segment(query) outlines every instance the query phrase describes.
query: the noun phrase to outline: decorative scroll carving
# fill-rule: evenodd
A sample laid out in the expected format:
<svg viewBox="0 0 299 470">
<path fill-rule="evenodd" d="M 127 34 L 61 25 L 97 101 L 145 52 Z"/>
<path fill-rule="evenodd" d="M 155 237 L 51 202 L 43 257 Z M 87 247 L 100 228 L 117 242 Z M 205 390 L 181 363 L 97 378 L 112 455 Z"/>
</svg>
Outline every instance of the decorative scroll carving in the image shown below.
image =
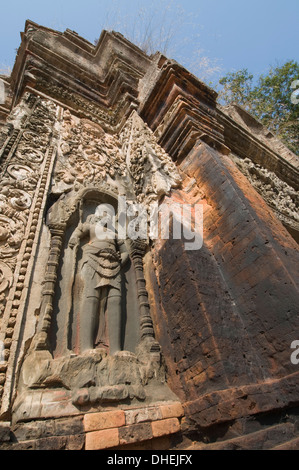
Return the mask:
<svg viewBox="0 0 299 470">
<path fill-rule="evenodd" d="M 60 193 L 71 189 L 74 184 L 84 185 L 92 183 L 96 185 L 103 182 L 107 182 L 114 185 L 122 179 L 126 181 L 126 167 L 124 157 L 121 151 L 119 140 L 114 136 L 104 133 L 101 127 L 89 121 L 72 116 L 69 111 L 64 111 L 64 121 L 62 129 L 62 137 L 60 145 L 60 156 L 55 171 L 53 192 Z"/>
<path fill-rule="evenodd" d="M 105 133 L 101 127 L 90 121 L 73 117 L 69 111 L 65 111 L 60 146 L 60 155 L 55 170 L 53 192 L 59 194 L 69 191 L 75 185 L 98 185 L 105 182 L 116 187 L 119 193 L 126 194 L 140 202 L 149 205 L 153 200 L 157 200 L 165 194 L 169 193 L 170 189 L 179 185 L 181 180 L 175 165 L 167 154 L 157 143 L 155 136 L 134 110 L 119 136 Z"/>
<path fill-rule="evenodd" d="M 39 77 L 37 79 L 37 86 L 41 89 L 46 91 L 49 96 L 52 96 L 56 99 L 60 99 L 64 102 L 68 102 L 71 106 L 78 107 L 84 110 L 84 115 L 93 121 L 99 121 L 104 123 L 110 127 L 116 125 L 119 119 L 119 116 L 125 104 L 125 98 L 120 98 L 113 112 L 108 113 L 100 106 L 91 101 L 84 98 L 66 87 L 59 86 L 54 82 L 48 79 L 46 80 Z"/>
<path fill-rule="evenodd" d="M 159 146 L 153 133 L 146 125 L 135 111 L 133 111 L 126 125 L 121 133 L 120 138 L 122 145 L 122 149 L 125 155 L 126 161 L 130 175 L 132 179 L 137 201 L 141 203 L 150 204 L 152 200 L 157 200 L 163 195 L 168 193 L 172 187 L 176 187 L 180 184 L 181 180 L 175 165 L 165 151 Z"/>
<path fill-rule="evenodd" d="M 242 159 L 235 157 L 233 158 L 242 172 L 248 179 L 254 187 L 261 195 L 263 198 L 274 211 L 281 222 L 299 231 L 299 196 L 297 191 L 285 182 L 280 179 L 274 172 L 268 170 L 260 165 L 255 163 L 249 158 Z"/>
<path fill-rule="evenodd" d="M 13 272 L 10 266 L 5 263 L 2 261 L 0 261 L 0 302 L 3 304 L 0 304 L 0 317 L 2 316 L 4 311 L 4 307 L 5 293 L 10 286 L 11 286 L 13 278 Z"/>
<path fill-rule="evenodd" d="M 9 121 L 14 123 L 16 129 L 7 145 L 2 151 L 5 162 L 2 166 L 2 176 L 0 186 L 0 219 L 1 223 L 0 238 L 0 317 L 3 321 L 4 339 L 4 360 L 1 364 L 1 372 L 3 372 L 3 378 L 0 389 L 0 394 L 2 395 L 11 350 L 12 340 L 16 319 L 24 305 L 21 300 L 26 276 L 33 249 L 33 243 L 36 233 L 46 186 L 50 165 L 53 155 L 53 148 L 49 145 L 53 132 L 53 128 L 56 118 L 56 106 L 51 102 L 39 99 L 27 94 L 10 116 Z M 11 299 L 7 304 L 8 293 Z"/>
</svg>

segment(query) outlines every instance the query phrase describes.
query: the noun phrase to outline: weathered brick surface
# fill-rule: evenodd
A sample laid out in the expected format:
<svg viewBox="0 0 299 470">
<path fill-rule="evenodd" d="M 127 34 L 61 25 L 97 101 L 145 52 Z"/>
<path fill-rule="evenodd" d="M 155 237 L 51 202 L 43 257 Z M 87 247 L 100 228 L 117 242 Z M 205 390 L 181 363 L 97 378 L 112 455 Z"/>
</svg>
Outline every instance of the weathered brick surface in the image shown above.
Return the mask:
<svg viewBox="0 0 299 470">
<path fill-rule="evenodd" d="M 147 421 L 157 420 L 162 418 L 161 407 L 157 406 L 155 407 L 146 407 L 137 409 L 127 410 L 125 412 L 125 417 L 126 425 L 134 424 Z"/>
<path fill-rule="evenodd" d="M 71 417 L 71 418 L 55 420 L 55 435 L 59 436 L 60 435 L 74 435 L 79 434 L 84 432 L 83 421 L 82 415 L 77 417 Z"/>
<path fill-rule="evenodd" d="M 133 442 L 140 442 L 146 440 L 151 439 L 153 435 L 152 432 L 151 423 L 147 422 L 126 426 L 119 429 L 119 436 L 121 445 L 125 444 L 129 444 Z"/>
<path fill-rule="evenodd" d="M 161 410 L 162 418 L 169 418 L 176 417 L 178 418 L 183 416 L 184 415 L 184 411 L 182 406 L 181 403 L 173 403 L 175 404 L 171 404 L 161 405 Z"/>
<path fill-rule="evenodd" d="M 86 432 L 104 429 L 113 428 L 119 427 L 125 425 L 125 415 L 124 411 L 120 410 L 113 411 L 96 413 L 89 413 L 84 416 L 84 428 Z"/>
<path fill-rule="evenodd" d="M 24 441 L 16 442 L 6 442 L 0 445 L 0 450 L 83 450 L 85 445 L 85 434 L 78 434 L 80 435 L 66 436 L 53 436 L 45 438 L 28 440 Z"/>
<path fill-rule="evenodd" d="M 115 447 L 119 445 L 119 431 L 117 427 L 113 429 L 108 429 L 97 431 L 89 432 L 86 434 L 86 438 L 85 449 L 88 450 L 95 450 L 106 449 L 111 447 Z"/>
<path fill-rule="evenodd" d="M 19 441 L 23 441 L 42 438 L 51 436 L 74 435 L 80 434 L 84 432 L 83 422 L 83 418 L 80 416 L 76 417 L 72 417 L 63 419 L 49 420 L 41 420 L 33 421 L 26 423 L 21 423 L 11 426 L 11 432 L 13 439 Z"/>
<path fill-rule="evenodd" d="M 8 422 L 2 422 L 4 423 L 0 423 L 0 443 L 2 442 L 6 442 L 10 440 L 10 423 Z"/>
<path fill-rule="evenodd" d="M 294 438 L 295 429 L 293 424 L 289 423 L 282 423 L 277 425 L 271 426 L 259 431 L 248 434 L 230 439 L 222 440 L 209 444 L 199 443 L 189 447 L 190 449 L 197 450 L 270 450 L 274 449 L 281 450 L 296 450 L 298 443 L 298 438 Z M 282 443 L 278 445 L 277 443 Z"/>
<path fill-rule="evenodd" d="M 39 420 L 16 424 L 11 427 L 7 424 L 3 430 L 3 441 L 0 445 L 1 449 L 24 450 L 80 450 L 85 448 L 90 450 L 116 448 L 131 445 L 135 448 L 166 448 L 165 440 L 154 440 L 155 447 L 150 443 L 153 438 L 153 428 L 155 433 L 155 437 L 166 436 L 177 431 L 178 420 L 170 417 L 183 415 L 183 408 L 179 402 L 147 406 L 141 408 L 122 410 L 114 410 L 106 412 L 96 412 L 74 417 L 48 420 Z M 146 447 L 143 443 L 147 442 Z M 167 417 L 171 419 L 162 419 Z"/>
<path fill-rule="evenodd" d="M 66 451 L 67 450 L 84 450 L 85 448 L 85 434 L 78 434 L 80 435 L 69 436 L 67 443 Z"/>
<path fill-rule="evenodd" d="M 36 440 L 35 450 L 82 450 L 84 446 L 85 439 L 85 435 L 79 435 L 77 436 L 58 436 L 45 438 Z"/>
<path fill-rule="evenodd" d="M 203 422 L 207 426 L 239 416 L 258 413 L 262 410 L 278 409 L 298 400 L 296 389 L 298 367 L 290 362 L 290 345 L 299 330 L 298 303 L 298 275 L 299 255 L 298 246 L 271 211 L 230 159 L 221 155 L 202 143 L 191 152 L 181 165 L 182 175 L 187 181 L 196 180 L 194 188 L 187 194 L 180 191 L 173 192 L 169 201 L 194 204 L 200 199 L 204 205 L 203 246 L 199 251 L 186 251 L 181 240 L 156 241 L 151 260 L 147 260 L 146 267 L 147 286 L 150 290 L 153 317 L 158 341 L 162 346 L 169 373 L 169 384 L 183 402 L 188 402 L 185 411 L 195 425 Z M 232 389 L 244 396 L 235 400 L 230 393 Z M 219 390 L 227 391 L 226 406 Z M 241 387 L 249 387 L 248 400 Z M 272 386 L 267 387 L 267 382 L 272 380 Z"/>
<path fill-rule="evenodd" d="M 178 419 L 176 418 L 168 418 L 170 419 L 166 419 L 158 421 L 152 422 L 152 428 L 153 436 L 156 437 L 162 436 L 164 435 L 173 434 L 180 431 L 180 424 Z"/>
<path fill-rule="evenodd" d="M 286 450 L 299 450 L 299 437 L 296 438 L 282 444 L 280 444 L 274 447 L 272 450 L 281 450 L 279 451 Z"/>
<path fill-rule="evenodd" d="M 117 450 L 123 450 L 127 451 L 134 450 L 142 450 L 146 451 L 153 450 L 167 450 L 171 449 L 172 445 L 171 436 L 163 436 L 161 437 L 154 438 L 145 441 L 128 444 L 121 445 L 117 447 Z"/>
<path fill-rule="evenodd" d="M 219 423 L 256 414 L 268 413 L 274 409 L 284 409 L 292 400 L 299 403 L 299 394 L 298 387 L 299 373 L 282 379 L 272 380 L 262 384 L 252 384 L 247 386 L 232 388 L 216 392 L 216 391 L 206 394 L 199 398 L 190 402 L 186 402 L 184 406 L 187 419 L 194 421 L 203 428 L 208 427 L 213 423 Z"/>
</svg>

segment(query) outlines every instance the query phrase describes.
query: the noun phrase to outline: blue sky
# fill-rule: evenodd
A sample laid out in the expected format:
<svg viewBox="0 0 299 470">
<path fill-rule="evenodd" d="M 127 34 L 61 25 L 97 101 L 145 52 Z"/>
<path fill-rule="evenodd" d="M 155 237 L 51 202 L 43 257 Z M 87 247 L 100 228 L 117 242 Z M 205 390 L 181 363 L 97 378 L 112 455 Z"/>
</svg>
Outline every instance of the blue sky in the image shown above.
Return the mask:
<svg viewBox="0 0 299 470">
<path fill-rule="evenodd" d="M 117 30 L 137 42 L 148 26 L 154 37 L 164 31 L 170 39 L 166 55 L 176 60 L 205 81 L 216 83 L 219 77 L 245 67 L 256 76 L 267 72 L 269 66 L 283 63 L 289 60 L 299 61 L 299 0 L 170 0 L 71 0 L 49 0 L 2 1 L 0 9 L 1 20 L 0 39 L 0 69 L 13 67 L 16 51 L 20 43 L 20 32 L 24 30 L 25 20 L 29 19 L 53 29 L 63 31 L 67 28 L 74 30 L 93 43 L 103 28 Z M 157 41 L 157 48 L 162 49 L 164 43 Z"/>
</svg>

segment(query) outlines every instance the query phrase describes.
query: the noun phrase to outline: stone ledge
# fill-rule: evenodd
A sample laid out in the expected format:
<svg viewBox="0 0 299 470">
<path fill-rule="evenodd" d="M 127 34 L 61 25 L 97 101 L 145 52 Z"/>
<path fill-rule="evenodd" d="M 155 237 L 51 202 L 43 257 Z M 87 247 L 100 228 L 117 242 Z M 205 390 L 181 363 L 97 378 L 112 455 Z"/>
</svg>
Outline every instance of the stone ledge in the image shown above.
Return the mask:
<svg viewBox="0 0 299 470">
<path fill-rule="evenodd" d="M 0 438 L 2 433 L 2 450 L 25 450 L 29 449 L 38 450 L 79 450 L 83 449 L 92 450 L 127 448 L 158 448 L 160 444 L 164 448 L 168 448 L 165 439 L 181 430 L 181 419 L 184 414 L 182 405 L 178 402 L 162 402 L 137 408 L 117 409 L 90 412 L 83 415 L 57 419 L 43 420 L 33 420 L 29 422 L 15 424 L 10 427 L 10 423 L 0 423 Z M 160 438 L 165 440 L 161 443 L 159 442 Z"/>
<path fill-rule="evenodd" d="M 184 403 L 185 414 L 189 426 L 194 422 L 203 428 L 207 428 L 217 423 L 218 424 L 233 420 L 269 412 L 286 409 L 292 405 L 299 403 L 299 393 L 298 388 L 299 372 L 284 377 L 270 380 L 257 384 L 250 384 L 229 389 L 216 391 L 208 393 L 193 401 Z"/>
</svg>

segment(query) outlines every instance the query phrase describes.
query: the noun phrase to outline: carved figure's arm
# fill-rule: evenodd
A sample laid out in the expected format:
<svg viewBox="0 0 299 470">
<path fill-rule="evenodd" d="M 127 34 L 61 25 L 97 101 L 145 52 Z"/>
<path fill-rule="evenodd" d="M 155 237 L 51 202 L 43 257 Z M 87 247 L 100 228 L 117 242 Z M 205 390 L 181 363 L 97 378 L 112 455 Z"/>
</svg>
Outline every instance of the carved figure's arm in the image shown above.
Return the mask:
<svg viewBox="0 0 299 470">
<path fill-rule="evenodd" d="M 78 245 L 81 238 L 82 238 L 89 233 L 89 224 L 85 224 L 87 223 L 83 224 L 79 224 L 77 228 L 74 231 L 71 237 L 69 242 L 69 246 L 72 248 L 77 245 Z"/>
<path fill-rule="evenodd" d="M 124 266 L 127 262 L 129 258 L 129 254 L 127 250 L 126 245 L 124 240 L 118 240 L 118 245 L 121 257 L 121 265 Z"/>
</svg>

